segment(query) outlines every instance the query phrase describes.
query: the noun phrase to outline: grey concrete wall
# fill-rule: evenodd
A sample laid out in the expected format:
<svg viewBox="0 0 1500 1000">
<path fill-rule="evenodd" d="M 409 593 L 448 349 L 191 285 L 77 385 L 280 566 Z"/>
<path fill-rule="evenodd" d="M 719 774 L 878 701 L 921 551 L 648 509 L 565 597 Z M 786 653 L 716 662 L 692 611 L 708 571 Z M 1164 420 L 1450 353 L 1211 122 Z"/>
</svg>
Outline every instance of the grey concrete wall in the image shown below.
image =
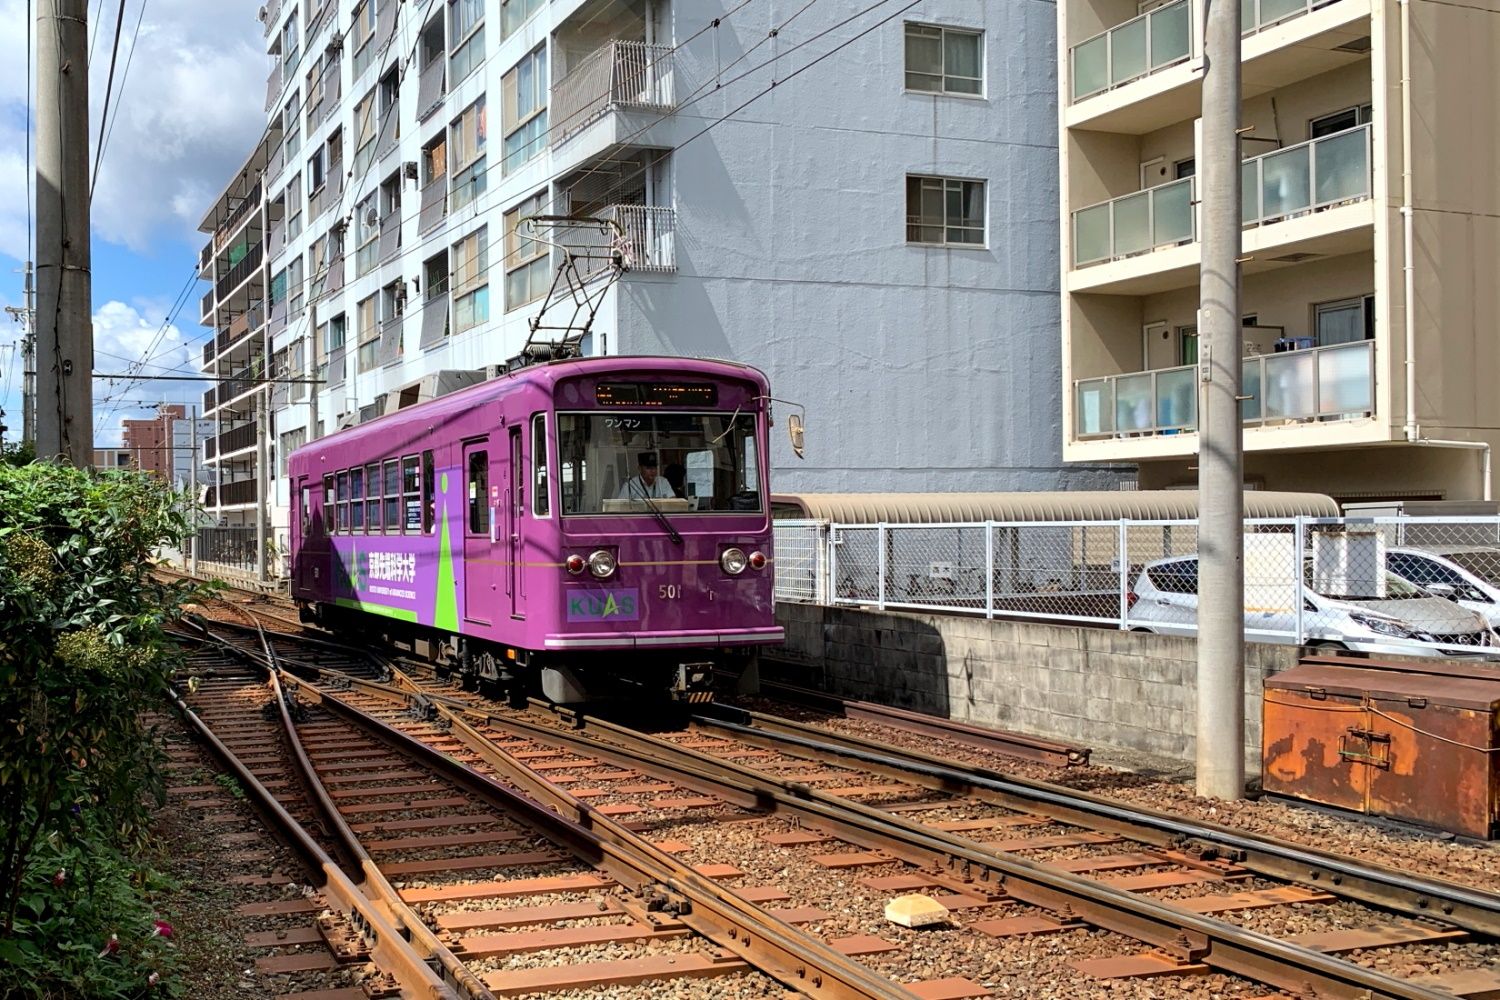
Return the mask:
<svg viewBox="0 0 1500 1000">
<path fill-rule="evenodd" d="M 873 611 L 785 603 L 777 605 L 777 617 L 788 633 L 783 653 L 788 662 L 765 672 L 838 694 L 1096 747 L 1116 747 L 1191 762 L 1194 757 L 1196 646 L 1192 639 L 1087 627 L 987 620 L 980 618 Z M 1295 666 L 1298 647 L 1249 643 L 1246 666 L 1246 757 L 1256 773 L 1260 756 L 1260 700 L 1264 676 Z"/>
</svg>

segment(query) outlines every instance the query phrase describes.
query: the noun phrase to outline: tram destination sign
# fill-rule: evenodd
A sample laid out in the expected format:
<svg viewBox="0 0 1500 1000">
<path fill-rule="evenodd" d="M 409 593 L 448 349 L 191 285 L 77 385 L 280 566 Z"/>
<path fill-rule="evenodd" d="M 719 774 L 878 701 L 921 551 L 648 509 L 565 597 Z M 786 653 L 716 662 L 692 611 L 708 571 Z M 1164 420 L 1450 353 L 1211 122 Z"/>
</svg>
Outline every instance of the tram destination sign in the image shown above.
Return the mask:
<svg viewBox="0 0 1500 1000">
<path fill-rule="evenodd" d="M 603 407 L 624 406 L 675 407 L 711 407 L 717 405 L 717 386 L 711 383 L 685 382 L 670 383 L 652 382 L 606 382 L 596 385 L 596 404 Z"/>
</svg>

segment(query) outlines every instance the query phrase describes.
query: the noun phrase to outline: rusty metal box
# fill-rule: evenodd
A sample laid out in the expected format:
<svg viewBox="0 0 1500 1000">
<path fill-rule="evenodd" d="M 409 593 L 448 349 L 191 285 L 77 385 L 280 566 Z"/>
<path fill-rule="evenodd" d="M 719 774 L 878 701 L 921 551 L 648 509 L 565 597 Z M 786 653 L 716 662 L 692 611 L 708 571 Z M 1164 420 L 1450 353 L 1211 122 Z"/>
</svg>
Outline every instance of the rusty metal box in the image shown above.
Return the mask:
<svg viewBox="0 0 1500 1000">
<path fill-rule="evenodd" d="M 1500 837 L 1500 664 L 1437 662 L 1433 666 L 1308 657 L 1296 667 L 1265 679 L 1263 701 L 1263 788 L 1270 793 L 1401 820 L 1481 839 Z"/>
</svg>

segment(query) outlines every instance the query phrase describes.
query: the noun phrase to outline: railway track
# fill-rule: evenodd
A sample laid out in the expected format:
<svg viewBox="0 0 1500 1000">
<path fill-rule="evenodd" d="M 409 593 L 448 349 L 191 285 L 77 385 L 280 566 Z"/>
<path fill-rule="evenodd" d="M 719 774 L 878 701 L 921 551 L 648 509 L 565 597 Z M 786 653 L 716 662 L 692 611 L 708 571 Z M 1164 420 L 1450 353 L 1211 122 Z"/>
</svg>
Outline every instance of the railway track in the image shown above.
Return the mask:
<svg viewBox="0 0 1500 1000">
<path fill-rule="evenodd" d="M 718 707 L 680 732 L 655 735 L 534 703 L 528 714 L 501 708 L 416 669 L 324 642 L 324 665 L 305 652 L 299 670 L 354 708 L 401 719 L 415 707 L 437 725 L 445 752 L 571 817 L 623 819 L 684 855 L 733 857 L 707 874 L 833 952 L 861 960 L 888 984 L 908 983 L 906 995 L 976 997 L 1007 977 L 995 964 L 1043 939 L 1063 956 L 1078 988 L 1058 995 L 1160 995 L 1191 973 L 1215 974 L 1199 983 L 1217 996 L 1484 997 L 1499 988 L 1495 897 L 1268 840 L 1181 820 L 780 719 Z M 879 917 L 879 902 L 907 891 L 922 891 L 947 905 L 962 926 L 951 931 L 917 932 L 892 927 Z M 332 662 L 339 650 L 364 665 L 344 674 Z M 272 643 L 294 644 L 300 637 L 273 636 Z"/>
</svg>

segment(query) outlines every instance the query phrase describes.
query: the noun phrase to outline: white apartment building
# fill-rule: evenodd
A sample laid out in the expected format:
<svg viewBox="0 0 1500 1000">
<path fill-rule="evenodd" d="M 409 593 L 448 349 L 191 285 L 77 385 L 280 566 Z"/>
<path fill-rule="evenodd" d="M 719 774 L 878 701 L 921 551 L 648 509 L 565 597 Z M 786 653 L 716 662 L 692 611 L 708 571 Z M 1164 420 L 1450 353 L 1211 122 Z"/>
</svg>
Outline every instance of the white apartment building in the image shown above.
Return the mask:
<svg viewBox="0 0 1500 1000">
<path fill-rule="evenodd" d="M 1243 0 L 1243 409 L 1246 482 L 1269 489 L 1325 491 L 1340 499 L 1490 499 L 1493 477 L 1490 448 L 1500 436 L 1500 398 L 1491 387 L 1500 366 L 1500 281 L 1500 185 L 1496 184 L 1498 12 L 1491 6 L 1418 0 Z M 1138 462 L 1141 488 L 1167 488 L 1196 482 L 1198 247 L 1195 166 L 1200 157 L 1203 0 L 1062 0 L 1057 7 L 1061 184 L 1063 449 L 1069 462 Z"/>
<path fill-rule="evenodd" d="M 803 3 L 708 0 L 286 0 L 266 8 L 269 137 L 204 226 L 225 249 L 237 246 L 236 225 L 265 248 L 261 278 L 246 279 L 247 295 L 210 319 L 222 328 L 246 317 L 206 365 L 222 378 L 270 359 L 272 375 L 319 380 L 315 394 L 302 384 L 278 383 L 267 391 L 279 480 L 283 455 L 306 440 L 463 382 L 519 354 L 544 303 L 544 326 L 568 325 L 573 308 L 550 293 L 562 253 L 521 225 L 528 217 L 551 214 L 603 218 L 619 229 L 563 232 L 555 241 L 622 250 L 630 266 L 611 286 L 606 261 L 585 261 L 586 291 L 604 290 L 583 352 L 727 357 L 765 369 L 777 397 L 806 408 L 807 460 L 778 439 L 773 460 L 778 490 L 1033 490 L 1098 487 L 1118 480 L 1113 468 L 1063 467 L 1058 440 L 1056 165 L 1052 3 L 940 0 L 876 7 L 848 0 Z M 255 384 L 231 382 L 215 391 L 234 407 L 231 432 L 250 439 Z M 255 493 L 238 461 L 254 447 L 219 452 L 236 499 Z M 256 223 L 230 219 L 242 194 L 262 203 Z M 206 248 L 219 273 L 243 263 Z M 278 524 L 285 524 L 285 483 L 277 484 Z"/>
</svg>

